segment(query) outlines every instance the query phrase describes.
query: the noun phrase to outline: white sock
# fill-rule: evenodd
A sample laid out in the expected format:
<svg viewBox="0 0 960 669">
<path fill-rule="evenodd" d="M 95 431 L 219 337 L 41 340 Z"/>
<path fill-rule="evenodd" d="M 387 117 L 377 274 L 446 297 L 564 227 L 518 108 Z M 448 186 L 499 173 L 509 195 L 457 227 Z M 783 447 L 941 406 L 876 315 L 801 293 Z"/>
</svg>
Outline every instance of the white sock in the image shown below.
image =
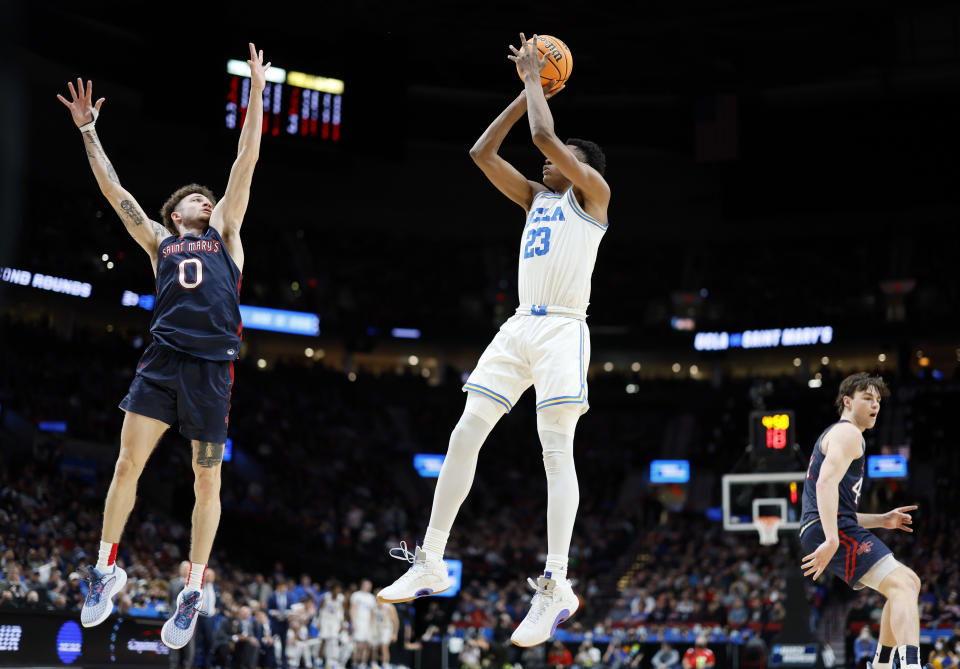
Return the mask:
<svg viewBox="0 0 960 669">
<path fill-rule="evenodd" d="M 559 582 L 566 578 L 568 559 L 566 555 L 558 555 L 548 554 L 545 567 L 544 574 L 553 579 Z"/>
<path fill-rule="evenodd" d="M 190 569 L 187 582 L 185 586 L 185 590 L 190 591 L 201 591 L 203 579 L 207 565 L 190 562 Z"/>
<path fill-rule="evenodd" d="M 449 533 L 459 509 L 466 498 L 472 486 L 479 452 L 483 443 L 495 424 L 484 419 L 478 412 L 483 411 L 484 407 L 478 407 L 476 411 L 471 410 L 476 403 L 484 401 L 493 404 L 492 400 L 477 396 L 472 392 L 468 394 L 467 407 L 451 434 L 448 449 L 436 485 L 429 526 L 442 533 Z M 431 539 L 425 538 L 425 550 L 430 553 L 426 543 Z"/>
<path fill-rule="evenodd" d="M 902 645 L 898 647 L 898 653 L 900 660 L 901 669 L 918 669 L 921 667 L 919 657 L 919 647 L 915 645 Z"/>
<path fill-rule="evenodd" d="M 445 548 L 449 533 L 435 528 L 428 526 L 424 539 L 423 550 L 431 557 L 442 559 L 444 554 Z"/>
<path fill-rule="evenodd" d="M 101 541 L 98 554 L 98 560 L 96 564 L 96 569 L 101 572 L 110 571 L 111 573 L 114 568 L 117 546 L 119 544 Z"/>
</svg>

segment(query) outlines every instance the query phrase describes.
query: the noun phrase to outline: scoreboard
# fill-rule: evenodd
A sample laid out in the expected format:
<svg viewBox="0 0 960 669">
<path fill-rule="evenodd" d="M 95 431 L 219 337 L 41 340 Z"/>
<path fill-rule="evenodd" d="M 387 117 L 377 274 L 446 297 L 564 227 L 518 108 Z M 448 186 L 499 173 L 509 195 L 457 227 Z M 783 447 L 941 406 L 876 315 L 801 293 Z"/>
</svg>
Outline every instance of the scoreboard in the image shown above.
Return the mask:
<svg viewBox="0 0 960 669">
<path fill-rule="evenodd" d="M 756 471 L 783 471 L 796 468 L 796 456 L 794 452 L 796 441 L 796 423 L 794 411 L 789 410 L 757 410 L 750 413 L 749 429 L 750 450 Z"/>
<path fill-rule="evenodd" d="M 785 410 L 778 410 L 774 411 L 755 411 L 751 413 L 750 424 L 750 442 L 755 450 L 768 453 L 787 450 L 795 441 L 795 419 L 793 411 Z"/>
<path fill-rule="evenodd" d="M 266 83 L 263 93 L 263 134 L 307 137 L 337 143 L 341 137 L 342 101 L 344 86 L 343 80 L 286 70 L 272 66 L 265 73 Z M 228 75 L 225 126 L 232 130 L 242 128 L 248 106 L 250 91 L 250 70 L 246 62 L 237 60 L 227 60 L 227 71 Z"/>
</svg>

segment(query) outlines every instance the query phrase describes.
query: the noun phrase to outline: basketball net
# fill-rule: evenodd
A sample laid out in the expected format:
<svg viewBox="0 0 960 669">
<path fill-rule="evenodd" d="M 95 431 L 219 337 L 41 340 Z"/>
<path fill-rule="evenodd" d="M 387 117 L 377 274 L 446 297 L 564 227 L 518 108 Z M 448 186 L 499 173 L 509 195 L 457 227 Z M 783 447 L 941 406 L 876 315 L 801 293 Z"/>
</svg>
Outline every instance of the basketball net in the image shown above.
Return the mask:
<svg viewBox="0 0 960 669">
<path fill-rule="evenodd" d="M 759 534 L 759 543 L 762 545 L 773 545 L 778 543 L 778 528 L 782 519 L 778 516 L 757 516 L 754 520 L 754 525 Z"/>
</svg>

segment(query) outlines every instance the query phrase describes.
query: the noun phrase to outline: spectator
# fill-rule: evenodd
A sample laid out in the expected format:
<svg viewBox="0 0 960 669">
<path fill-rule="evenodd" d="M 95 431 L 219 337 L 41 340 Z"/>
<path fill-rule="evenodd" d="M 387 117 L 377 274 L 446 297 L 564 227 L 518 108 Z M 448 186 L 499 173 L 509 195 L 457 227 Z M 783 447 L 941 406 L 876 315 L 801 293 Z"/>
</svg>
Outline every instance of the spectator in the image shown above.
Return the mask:
<svg viewBox="0 0 960 669">
<path fill-rule="evenodd" d="M 243 606 L 238 609 L 236 618 L 233 624 L 232 639 L 234 646 L 234 658 L 237 669 L 253 669 L 258 666 L 258 659 L 260 647 L 260 640 L 255 636 L 251 607 Z"/>
<path fill-rule="evenodd" d="M 714 669 L 716 661 L 713 651 L 707 647 L 707 637 L 703 635 L 699 635 L 695 642 L 695 647 L 688 649 L 685 653 L 682 660 L 682 665 L 683 669 Z"/>
<path fill-rule="evenodd" d="M 549 667 L 553 669 L 564 669 L 573 665 L 573 658 L 571 652 L 559 641 L 554 641 L 551 645 L 550 650 L 548 651 L 546 660 Z"/>
<path fill-rule="evenodd" d="M 574 663 L 577 667 L 586 668 L 599 664 L 601 660 L 601 654 L 598 648 L 594 646 L 591 640 L 587 637 L 581 644 L 578 650 Z"/>
<path fill-rule="evenodd" d="M 652 659 L 652 665 L 653 669 L 675 669 L 680 661 L 679 652 L 666 642 L 662 642 L 661 646 Z"/>
<path fill-rule="evenodd" d="M 861 665 L 861 660 L 865 661 L 872 661 L 877 645 L 877 641 L 873 636 L 869 625 L 864 625 L 860 633 L 854 643 L 854 663 L 858 666 L 866 666 L 865 664 Z"/>
</svg>

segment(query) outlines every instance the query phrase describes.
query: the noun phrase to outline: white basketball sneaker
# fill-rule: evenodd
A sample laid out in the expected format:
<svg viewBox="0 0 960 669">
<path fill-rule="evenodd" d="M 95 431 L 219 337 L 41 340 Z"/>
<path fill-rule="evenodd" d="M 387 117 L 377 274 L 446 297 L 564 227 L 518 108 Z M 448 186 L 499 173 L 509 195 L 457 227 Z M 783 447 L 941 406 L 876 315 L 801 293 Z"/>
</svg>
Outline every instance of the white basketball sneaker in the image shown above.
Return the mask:
<svg viewBox="0 0 960 669">
<path fill-rule="evenodd" d="M 579 600 L 573 592 L 570 581 L 566 579 L 559 580 L 553 579 L 548 571 L 535 582 L 528 578 L 528 583 L 536 592 L 531 601 L 530 609 L 524 619 L 512 634 L 511 643 L 521 647 L 530 647 L 544 643 L 555 633 L 559 624 L 570 618 L 579 609 Z"/>
<path fill-rule="evenodd" d="M 449 577 L 446 565 L 441 559 L 429 556 L 419 546 L 415 546 L 415 553 L 411 554 L 408 550 L 405 542 L 401 542 L 400 547 L 391 549 L 390 555 L 396 559 L 404 560 L 412 564 L 408 571 L 399 578 L 392 584 L 380 590 L 377 596 L 378 600 L 388 603 L 397 603 L 409 601 L 421 597 L 433 595 L 445 591 L 451 587 L 452 583 Z"/>
<path fill-rule="evenodd" d="M 190 591 L 184 589 L 178 595 L 175 608 L 171 616 L 163 625 L 161 631 L 161 639 L 165 645 L 172 649 L 178 649 L 187 645 L 192 637 L 202 608 L 202 593 L 196 590 Z"/>
<path fill-rule="evenodd" d="M 114 607 L 113 598 L 124 589 L 127 579 L 127 572 L 115 564 L 111 571 L 99 571 L 94 566 L 87 567 L 87 576 L 88 592 L 81 611 L 81 624 L 85 627 L 90 627 L 98 625 L 108 618 L 112 612 Z"/>
</svg>

